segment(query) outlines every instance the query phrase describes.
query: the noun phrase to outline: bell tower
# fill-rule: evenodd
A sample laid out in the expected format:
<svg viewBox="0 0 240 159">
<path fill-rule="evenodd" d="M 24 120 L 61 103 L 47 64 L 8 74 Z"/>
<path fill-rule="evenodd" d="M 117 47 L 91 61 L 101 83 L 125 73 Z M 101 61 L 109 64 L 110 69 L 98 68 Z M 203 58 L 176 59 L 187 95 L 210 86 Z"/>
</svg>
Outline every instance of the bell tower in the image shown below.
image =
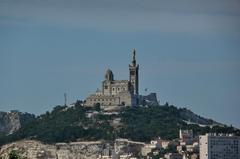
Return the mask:
<svg viewBox="0 0 240 159">
<path fill-rule="evenodd" d="M 140 65 L 136 64 L 136 51 L 134 48 L 133 53 L 132 62 L 129 66 L 129 80 L 131 83 L 133 87 L 133 92 L 136 96 L 137 95 L 140 93 L 138 92 L 139 86 L 139 79 L 138 74 L 139 70 L 139 66 Z"/>
</svg>

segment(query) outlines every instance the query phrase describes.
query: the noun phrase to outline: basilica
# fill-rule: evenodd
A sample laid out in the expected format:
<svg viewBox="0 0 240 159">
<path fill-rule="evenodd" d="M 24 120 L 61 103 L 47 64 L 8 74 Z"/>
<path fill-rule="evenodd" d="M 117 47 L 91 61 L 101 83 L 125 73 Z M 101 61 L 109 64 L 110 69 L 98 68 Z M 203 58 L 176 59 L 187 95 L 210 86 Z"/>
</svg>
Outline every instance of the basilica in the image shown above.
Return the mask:
<svg viewBox="0 0 240 159">
<path fill-rule="evenodd" d="M 132 61 L 130 65 L 129 66 L 129 80 L 116 80 L 115 81 L 113 72 L 109 69 L 107 70 L 105 74 L 105 78 L 102 82 L 101 90 L 99 89 L 93 94 L 86 98 L 85 106 L 93 106 L 97 104 L 100 104 L 100 106 L 135 106 L 143 103 L 143 101 L 150 100 L 151 100 L 156 103 L 157 103 L 156 93 L 151 93 L 151 94 L 147 96 L 143 96 L 139 95 L 139 66 L 136 61 L 136 52 L 137 51 L 133 50 Z"/>
</svg>

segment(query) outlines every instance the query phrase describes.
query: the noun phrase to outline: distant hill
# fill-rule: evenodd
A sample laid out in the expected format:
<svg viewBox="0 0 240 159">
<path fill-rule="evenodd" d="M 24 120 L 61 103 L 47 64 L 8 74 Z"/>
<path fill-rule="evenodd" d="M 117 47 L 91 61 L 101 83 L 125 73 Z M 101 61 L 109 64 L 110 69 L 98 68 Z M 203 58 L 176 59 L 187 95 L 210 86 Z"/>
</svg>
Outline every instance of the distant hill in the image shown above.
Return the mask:
<svg viewBox="0 0 240 159">
<path fill-rule="evenodd" d="M 56 106 L 51 112 L 47 112 L 31 120 L 25 124 L 18 130 L 12 134 L 8 135 L 4 135 L 0 137 L 0 145 L 22 139 L 30 139 L 39 140 L 43 142 L 50 143 L 62 142 L 79 141 L 111 140 L 118 138 L 127 138 L 136 141 L 142 141 L 147 142 L 154 138 L 159 136 L 164 139 L 174 139 L 178 137 L 179 128 L 186 129 L 192 129 L 195 135 L 204 134 L 208 132 L 227 133 L 235 133 L 236 135 L 240 135 L 240 130 L 220 124 L 210 119 L 203 118 L 184 108 L 178 108 L 174 106 L 162 105 L 164 106 L 136 107 L 124 107 L 116 111 L 102 111 L 98 106 L 91 108 L 83 107 L 77 104 L 77 105 L 71 107 L 63 106 Z M 185 121 L 192 121 L 189 123 Z"/>
</svg>

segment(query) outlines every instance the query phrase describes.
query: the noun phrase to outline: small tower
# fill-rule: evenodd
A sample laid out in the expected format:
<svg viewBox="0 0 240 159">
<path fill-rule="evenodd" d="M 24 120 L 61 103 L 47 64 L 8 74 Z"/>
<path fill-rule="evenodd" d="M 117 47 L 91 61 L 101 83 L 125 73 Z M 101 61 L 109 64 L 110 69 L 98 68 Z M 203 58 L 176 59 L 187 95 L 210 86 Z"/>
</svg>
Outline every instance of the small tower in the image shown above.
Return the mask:
<svg viewBox="0 0 240 159">
<path fill-rule="evenodd" d="M 140 93 L 138 92 L 139 86 L 139 79 L 138 74 L 139 70 L 139 66 L 140 65 L 136 64 L 136 51 L 134 48 L 133 53 L 132 62 L 129 66 L 129 80 L 131 83 L 133 87 L 133 92 L 136 96 L 137 95 Z"/>
</svg>

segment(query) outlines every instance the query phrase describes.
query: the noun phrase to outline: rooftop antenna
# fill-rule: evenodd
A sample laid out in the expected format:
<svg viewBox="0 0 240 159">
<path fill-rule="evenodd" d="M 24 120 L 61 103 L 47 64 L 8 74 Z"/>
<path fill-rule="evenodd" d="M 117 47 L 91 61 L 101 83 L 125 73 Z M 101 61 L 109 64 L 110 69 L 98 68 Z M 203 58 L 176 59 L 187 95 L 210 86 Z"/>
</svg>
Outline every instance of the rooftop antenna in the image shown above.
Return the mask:
<svg viewBox="0 0 240 159">
<path fill-rule="evenodd" d="M 68 106 L 66 105 L 67 101 L 67 93 L 64 93 L 64 106 Z"/>
</svg>

